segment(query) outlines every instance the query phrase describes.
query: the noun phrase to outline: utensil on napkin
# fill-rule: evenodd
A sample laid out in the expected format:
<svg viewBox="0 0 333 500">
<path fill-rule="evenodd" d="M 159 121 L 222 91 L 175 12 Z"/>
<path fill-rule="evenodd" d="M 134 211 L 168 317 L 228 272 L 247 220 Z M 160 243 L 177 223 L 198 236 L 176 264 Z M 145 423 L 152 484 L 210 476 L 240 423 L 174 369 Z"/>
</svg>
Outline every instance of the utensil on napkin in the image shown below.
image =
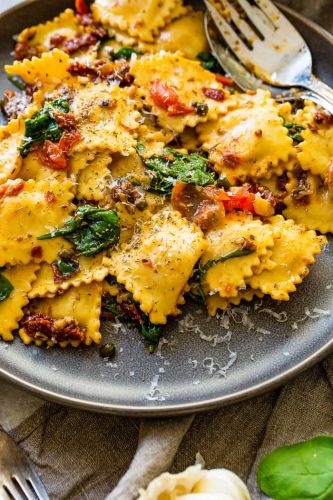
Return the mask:
<svg viewBox="0 0 333 500">
<path fill-rule="evenodd" d="M 304 39 L 290 22 L 270 0 L 257 0 L 252 4 L 246 0 L 239 0 L 231 2 L 227 0 L 204 0 L 209 14 L 206 17 L 206 32 L 212 50 L 221 65 L 234 79 L 237 84 L 244 90 L 248 89 L 265 88 L 271 91 L 274 97 L 280 96 L 280 100 L 303 98 L 309 99 L 321 105 L 333 114 L 333 90 L 312 74 L 312 58 L 310 50 Z M 215 38 L 214 31 L 211 27 L 211 19 L 227 47 Z"/>
<path fill-rule="evenodd" d="M 0 500 L 48 500 L 49 498 L 45 488 L 40 478 L 33 468 L 30 462 L 18 446 L 4 431 L 0 430 Z"/>
</svg>

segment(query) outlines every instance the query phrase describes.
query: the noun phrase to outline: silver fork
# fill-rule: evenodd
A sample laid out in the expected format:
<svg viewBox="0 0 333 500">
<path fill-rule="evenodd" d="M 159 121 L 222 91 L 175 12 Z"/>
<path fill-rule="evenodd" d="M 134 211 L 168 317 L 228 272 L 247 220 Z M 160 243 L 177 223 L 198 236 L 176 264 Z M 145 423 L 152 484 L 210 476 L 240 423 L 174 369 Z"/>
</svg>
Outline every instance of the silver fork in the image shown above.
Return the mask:
<svg viewBox="0 0 333 500">
<path fill-rule="evenodd" d="M 204 0 L 208 11 L 227 45 L 234 55 L 233 61 L 240 62 L 259 79 L 263 80 L 272 86 L 306 89 L 310 92 L 308 98 L 315 97 L 320 100 L 320 104 L 333 114 L 333 90 L 312 74 L 312 58 L 310 50 L 301 35 L 273 3 L 269 0 L 252 0 L 252 4 L 247 0 L 233 0 L 232 4 L 229 0 Z M 237 66 L 233 65 L 234 72 Z"/>
<path fill-rule="evenodd" d="M 269 91 L 276 100 L 280 102 L 289 101 L 294 101 L 300 99 L 305 99 L 313 101 L 323 107 L 325 107 L 326 101 L 320 95 L 308 90 L 292 88 L 286 88 L 278 87 L 265 83 L 248 70 L 233 56 L 229 49 L 218 40 L 213 34 L 216 27 L 210 15 L 207 11 L 205 14 L 205 29 L 207 38 L 212 52 L 215 56 L 224 70 L 231 75 L 237 86 L 244 90 L 256 90 L 259 88 Z"/>
<path fill-rule="evenodd" d="M 26 457 L 21 450 L 11 438 L 4 432 L 0 429 L 0 500 L 48 500 L 49 498 L 45 488 L 41 480 Z"/>
</svg>

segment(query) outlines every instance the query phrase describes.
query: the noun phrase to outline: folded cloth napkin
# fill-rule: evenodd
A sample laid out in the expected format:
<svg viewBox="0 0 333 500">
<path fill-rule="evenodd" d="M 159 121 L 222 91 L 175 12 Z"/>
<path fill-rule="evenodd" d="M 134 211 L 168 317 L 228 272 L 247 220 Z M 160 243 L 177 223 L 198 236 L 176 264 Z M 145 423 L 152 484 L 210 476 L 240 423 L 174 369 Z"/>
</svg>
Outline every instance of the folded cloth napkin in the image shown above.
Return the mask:
<svg viewBox="0 0 333 500">
<path fill-rule="evenodd" d="M 294 443 L 322 433 L 333 433 L 333 355 L 319 365 L 299 376 L 283 388 L 245 402 L 201 415 L 170 419 L 143 420 L 94 414 L 40 401 L 25 394 L 19 398 L 20 391 L 11 389 L 13 405 L 16 399 L 20 401 L 18 408 L 9 412 L 7 396 L 2 383 L 0 395 L 0 422 L 31 458 L 42 478 L 52 499 L 60 500 L 103 499 L 108 496 L 108 500 L 130 500 L 136 497 L 139 488 L 147 485 L 149 481 L 164 471 L 178 472 L 193 464 L 197 452 L 201 453 L 208 468 L 224 467 L 232 470 L 247 482 L 253 499 L 259 499 L 260 495 L 256 483 L 256 469 L 261 458 L 277 446 Z M 305 0 L 283 0 L 285 4 L 292 6 L 333 31 L 333 11 L 331 0 L 318 0 L 310 3 Z M 15 4 L 18 0 L 1 0 L 1 8 Z"/>
<path fill-rule="evenodd" d="M 245 402 L 201 415 L 170 419 L 141 420 L 113 416 L 99 415 L 46 403 L 22 423 L 9 432 L 23 448 L 32 460 L 44 481 L 52 499 L 60 500 L 64 499 L 79 500 L 83 498 L 94 500 L 104 499 L 108 495 L 108 500 L 130 500 L 136 497 L 139 487 L 145 487 L 149 481 L 164 471 L 178 472 L 193 464 L 197 452 L 201 453 L 208 468 L 224 467 L 232 470 L 247 482 L 253 499 L 260 499 L 255 477 L 258 462 L 267 453 L 278 446 L 298 442 L 319 434 L 333 432 L 333 355 L 314 368 L 302 374 L 283 388 Z"/>
</svg>

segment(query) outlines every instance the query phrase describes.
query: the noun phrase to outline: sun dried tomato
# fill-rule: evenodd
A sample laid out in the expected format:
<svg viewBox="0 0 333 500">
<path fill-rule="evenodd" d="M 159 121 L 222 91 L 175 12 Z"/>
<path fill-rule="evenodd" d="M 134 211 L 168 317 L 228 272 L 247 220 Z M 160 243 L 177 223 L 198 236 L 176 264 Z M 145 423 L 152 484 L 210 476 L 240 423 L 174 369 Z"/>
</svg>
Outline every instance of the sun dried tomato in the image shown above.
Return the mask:
<svg viewBox="0 0 333 500">
<path fill-rule="evenodd" d="M 41 246 L 36 246 L 32 248 L 31 252 L 31 256 L 32 258 L 41 259 L 43 255 L 43 250 Z"/>
<path fill-rule="evenodd" d="M 25 183 L 23 180 L 19 180 L 12 184 L 0 186 L 0 199 L 7 197 L 10 197 L 15 196 L 21 192 L 24 187 Z"/>
<path fill-rule="evenodd" d="M 98 40 L 97 36 L 94 34 L 89 33 L 85 33 L 81 36 L 66 40 L 63 46 L 63 50 L 68 53 L 70 54 L 77 51 L 78 50 L 95 44 Z"/>
<path fill-rule="evenodd" d="M 38 55 L 38 48 L 29 44 L 29 40 L 25 40 L 27 41 L 17 43 L 15 47 L 15 59 L 18 60 L 30 59 L 34 56 Z"/>
<path fill-rule="evenodd" d="M 31 313 L 24 316 L 21 324 L 24 329 L 26 334 L 35 340 L 43 340 L 45 341 L 50 340 L 56 343 L 67 341 L 79 341 L 84 342 L 86 337 L 85 333 L 79 328 L 73 320 L 69 321 L 64 327 L 58 328 L 55 326 L 56 320 L 51 317 L 41 313 Z"/>
<path fill-rule="evenodd" d="M 203 88 L 203 92 L 205 96 L 211 99 L 219 101 L 223 101 L 225 98 L 225 94 L 223 90 L 216 89 L 210 88 L 205 88 L 207 87 Z"/>
<path fill-rule="evenodd" d="M 75 0 L 75 9 L 77 13 L 78 14 L 82 16 L 88 14 L 89 12 L 89 10 L 84 0 Z"/>
</svg>

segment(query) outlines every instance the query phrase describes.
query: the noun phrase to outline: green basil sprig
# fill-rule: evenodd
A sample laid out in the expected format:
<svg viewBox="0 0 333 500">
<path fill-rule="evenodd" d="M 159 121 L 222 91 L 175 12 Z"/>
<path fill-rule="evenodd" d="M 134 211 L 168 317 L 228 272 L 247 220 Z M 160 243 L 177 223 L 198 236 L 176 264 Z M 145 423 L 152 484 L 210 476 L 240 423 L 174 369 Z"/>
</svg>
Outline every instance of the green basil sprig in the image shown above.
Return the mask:
<svg viewBox="0 0 333 500">
<path fill-rule="evenodd" d="M 53 230 L 52 232 L 39 236 L 38 239 L 43 240 L 58 237 L 62 237 L 74 244 L 77 253 L 86 256 L 91 256 L 96 254 L 117 244 L 120 236 L 120 223 L 117 213 L 113 210 L 109 210 L 89 205 L 82 205 L 75 211 L 74 215 L 66 220 L 64 226 Z"/>
<path fill-rule="evenodd" d="M 293 445 L 279 448 L 268 455 L 261 461 L 257 473 L 257 480 L 260 487 L 263 492 L 274 500 L 333 500 L 333 435 L 325 435 L 314 438 L 308 441 Z"/>
</svg>

